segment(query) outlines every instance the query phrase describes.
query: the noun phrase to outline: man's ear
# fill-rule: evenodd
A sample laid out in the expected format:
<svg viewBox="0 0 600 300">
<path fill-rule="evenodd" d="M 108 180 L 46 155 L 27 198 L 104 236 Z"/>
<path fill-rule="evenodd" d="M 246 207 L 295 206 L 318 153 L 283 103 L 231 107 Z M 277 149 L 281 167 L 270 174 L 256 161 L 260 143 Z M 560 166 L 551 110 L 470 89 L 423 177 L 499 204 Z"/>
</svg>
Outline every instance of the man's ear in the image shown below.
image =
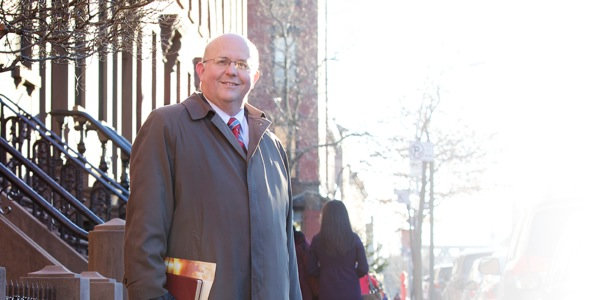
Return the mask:
<svg viewBox="0 0 600 300">
<path fill-rule="evenodd" d="M 201 59 L 195 66 L 195 71 L 199 79 L 201 79 L 202 75 L 204 71 L 204 65 Z"/>
<path fill-rule="evenodd" d="M 253 80 L 253 85 L 256 84 L 257 80 L 258 81 L 260 77 L 260 71 L 257 70 L 254 75 Z"/>
</svg>

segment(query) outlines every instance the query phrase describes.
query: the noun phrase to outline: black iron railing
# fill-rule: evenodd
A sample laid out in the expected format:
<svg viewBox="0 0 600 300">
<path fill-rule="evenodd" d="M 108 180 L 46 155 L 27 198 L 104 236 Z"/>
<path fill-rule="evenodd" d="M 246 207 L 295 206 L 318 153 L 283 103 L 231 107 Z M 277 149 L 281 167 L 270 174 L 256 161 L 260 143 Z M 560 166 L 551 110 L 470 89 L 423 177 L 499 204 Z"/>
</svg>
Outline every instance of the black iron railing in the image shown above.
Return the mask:
<svg viewBox="0 0 600 300">
<path fill-rule="evenodd" d="M 104 125 L 82 111 L 72 111 L 60 110 L 51 112 L 59 126 L 55 131 L 49 130 L 41 120 L 29 114 L 8 98 L 0 94 L 0 191 L 26 208 L 52 231 L 56 233 L 80 253 L 87 254 L 87 233 L 96 225 L 116 217 L 125 219 L 125 208 L 129 194 L 129 182 L 128 169 L 131 144 L 109 127 Z M 68 143 L 68 139 L 75 134 L 80 135 L 75 151 Z M 107 162 L 106 158 L 110 153 L 121 164 Z M 96 155 L 97 164 L 92 163 L 83 155 Z M 93 141 L 93 135 L 87 135 L 91 131 L 96 131 L 98 139 Z M 86 148 L 93 149 L 86 153 Z"/>
<path fill-rule="evenodd" d="M 126 139 L 117 133 L 110 127 L 95 119 L 79 108 L 75 110 L 70 110 L 54 109 L 50 113 L 62 129 L 65 125 L 65 118 L 72 118 L 74 122 L 73 128 L 79 132 L 80 138 L 78 145 L 78 151 L 82 154 L 86 152 L 86 147 L 84 141 L 84 137 L 86 137 L 89 131 L 96 131 L 101 147 L 99 169 L 108 173 L 108 166 L 106 158 L 107 150 L 107 144 L 111 142 L 113 151 L 113 167 L 112 173 L 115 179 L 119 178 L 121 186 L 128 190 L 129 186 L 129 179 L 128 172 L 131 149 L 131 143 Z M 119 169 L 115 164 L 120 157 L 120 176 L 118 171 Z"/>
<path fill-rule="evenodd" d="M 67 114 L 75 119 L 75 129 L 81 132 L 77 152 L 59 135 L 45 127 L 44 123 L 26 112 L 5 96 L 0 95 L 0 134 L 7 144 L 0 148 L 0 162 L 9 168 L 15 176 L 21 179 L 43 197 L 50 200 L 55 192 L 47 187 L 53 185 L 45 180 L 51 180 L 58 184 L 87 207 L 102 220 L 108 220 L 115 217 L 125 218 L 125 206 L 129 196 L 127 171 L 131 146 L 126 140 L 116 134 L 113 130 L 90 117 L 86 114 L 69 112 L 56 112 L 62 120 Z M 101 156 L 98 168 L 89 162 L 84 156 L 86 146 L 84 140 L 89 130 L 95 130 L 98 134 L 101 146 Z M 104 158 L 106 154 L 106 144 L 110 140 L 114 148 L 118 148 L 121 154 L 121 183 L 108 171 L 108 165 Z M 32 175 L 32 170 L 24 161 L 32 162 L 49 176 L 45 177 Z M 8 150 L 8 146 L 20 153 L 24 160 Z M 65 132 L 64 137 L 68 137 L 69 127 L 61 125 Z"/>
<path fill-rule="evenodd" d="M 51 232 L 56 232 L 59 236 L 76 250 L 83 254 L 87 254 L 87 239 L 89 229 L 98 224 L 102 224 L 104 222 L 96 216 L 90 211 L 59 186 L 50 187 L 53 196 L 51 200 L 47 200 L 38 193 L 31 187 L 12 172 L 7 166 L 0 164 L 0 174 L 2 178 L 3 187 L 2 192 L 22 206 L 29 209 L 32 214 L 39 220 L 46 225 Z"/>
</svg>

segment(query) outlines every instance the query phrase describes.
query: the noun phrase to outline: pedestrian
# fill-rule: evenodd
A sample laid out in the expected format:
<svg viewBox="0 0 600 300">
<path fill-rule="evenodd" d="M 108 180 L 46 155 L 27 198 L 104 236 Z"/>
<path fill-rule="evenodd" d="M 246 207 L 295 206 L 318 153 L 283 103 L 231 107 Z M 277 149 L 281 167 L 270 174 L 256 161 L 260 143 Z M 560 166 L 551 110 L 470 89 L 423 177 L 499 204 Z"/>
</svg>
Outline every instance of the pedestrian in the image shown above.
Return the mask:
<svg viewBox="0 0 600 300">
<path fill-rule="evenodd" d="M 166 277 L 164 259 L 170 257 L 216 263 L 216 273 L 208 299 L 263 299 L 270 300 L 301 300 L 293 236 L 291 187 L 286 153 L 279 139 L 268 129 L 271 123 L 260 110 L 247 103 L 247 96 L 260 76 L 258 52 L 254 44 L 244 37 L 234 34 L 224 34 L 206 44 L 203 58 L 194 66 L 200 81 L 200 90 L 181 103 L 156 109 L 148 117 L 138 134 L 133 145 L 131 157 L 131 193 L 127 207 L 125 238 L 125 283 L 128 289 L 129 299 L 174 299 L 165 288 Z"/>
<path fill-rule="evenodd" d="M 379 286 L 379 284 L 375 277 L 367 273 L 366 275 L 362 276 L 359 280 L 361 290 L 362 300 L 378 300 L 382 299 L 382 292 Z"/>
<path fill-rule="evenodd" d="M 319 300 L 361 300 L 361 294 L 359 278 L 365 275 L 369 268 L 363 244 L 357 234 L 352 231 L 348 213 L 343 202 L 333 199 L 325 204 L 322 211 L 322 219 L 320 231 L 313 239 L 310 247 L 308 267 L 309 274 L 319 278 Z"/>
<path fill-rule="evenodd" d="M 318 283 L 316 279 L 308 274 L 307 270 L 307 266 L 309 253 L 309 248 L 310 244 L 306 239 L 304 234 L 294 228 L 294 237 L 296 254 L 298 266 L 298 272 L 302 297 L 303 300 L 318 300 Z"/>
<path fill-rule="evenodd" d="M 406 271 L 402 271 L 400 275 L 400 292 L 399 299 L 402 300 L 406 300 L 407 298 L 407 280 L 408 274 Z"/>
</svg>

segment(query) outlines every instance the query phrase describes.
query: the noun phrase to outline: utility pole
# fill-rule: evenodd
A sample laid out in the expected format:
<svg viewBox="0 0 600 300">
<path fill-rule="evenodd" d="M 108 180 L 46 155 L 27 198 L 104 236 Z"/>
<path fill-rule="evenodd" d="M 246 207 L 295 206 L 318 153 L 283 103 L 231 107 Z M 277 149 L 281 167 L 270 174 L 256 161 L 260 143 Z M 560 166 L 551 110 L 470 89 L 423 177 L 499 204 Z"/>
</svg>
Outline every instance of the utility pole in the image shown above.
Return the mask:
<svg viewBox="0 0 600 300">
<path fill-rule="evenodd" d="M 409 147 L 409 153 L 411 161 L 411 167 L 415 163 L 421 166 L 420 178 L 421 184 L 419 191 L 419 203 L 415 212 L 414 227 L 411 228 L 411 254 L 413 262 L 413 272 L 411 294 L 415 300 L 423 300 L 422 280 L 423 276 L 422 243 L 422 233 L 424 213 L 426 201 L 426 193 L 427 183 L 433 184 L 433 145 L 430 141 L 422 142 L 418 140 L 411 143 Z M 430 286 L 429 293 L 431 293 L 433 287 L 432 282 L 433 248 L 430 248 Z M 433 187 L 430 185 L 430 199 L 433 199 Z M 427 177 L 428 164 L 429 164 L 430 176 L 429 181 Z M 430 235 L 431 243 L 433 240 L 433 234 Z M 433 233 L 433 226 L 431 226 L 431 233 Z M 429 222 L 433 223 L 433 217 Z"/>
<path fill-rule="evenodd" d="M 434 265 L 435 261 L 434 252 L 434 179 L 434 161 L 432 160 L 429 164 L 430 169 L 429 174 L 430 172 L 430 198 L 429 202 L 430 214 L 430 252 L 429 256 L 430 260 L 429 265 L 429 280 L 428 299 L 433 299 L 434 283 Z"/>
</svg>

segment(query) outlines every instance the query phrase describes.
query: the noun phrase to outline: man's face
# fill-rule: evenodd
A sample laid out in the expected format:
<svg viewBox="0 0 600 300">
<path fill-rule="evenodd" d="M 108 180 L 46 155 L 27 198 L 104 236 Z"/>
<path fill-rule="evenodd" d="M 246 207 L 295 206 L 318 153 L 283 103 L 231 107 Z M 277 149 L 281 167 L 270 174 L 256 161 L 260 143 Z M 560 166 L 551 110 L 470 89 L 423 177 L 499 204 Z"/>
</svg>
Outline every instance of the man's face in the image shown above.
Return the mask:
<svg viewBox="0 0 600 300">
<path fill-rule="evenodd" d="M 258 72 L 253 68 L 243 70 L 244 62 L 250 62 L 251 60 L 249 49 L 244 40 L 237 36 L 224 35 L 220 37 L 212 42 L 208 45 L 202 62 L 197 64 L 196 69 L 201 82 L 201 90 L 203 94 L 217 106 L 232 115 L 236 113 L 242 108 L 247 95 L 252 88 L 254 84 L 258 79 Z"/>
</svg>

